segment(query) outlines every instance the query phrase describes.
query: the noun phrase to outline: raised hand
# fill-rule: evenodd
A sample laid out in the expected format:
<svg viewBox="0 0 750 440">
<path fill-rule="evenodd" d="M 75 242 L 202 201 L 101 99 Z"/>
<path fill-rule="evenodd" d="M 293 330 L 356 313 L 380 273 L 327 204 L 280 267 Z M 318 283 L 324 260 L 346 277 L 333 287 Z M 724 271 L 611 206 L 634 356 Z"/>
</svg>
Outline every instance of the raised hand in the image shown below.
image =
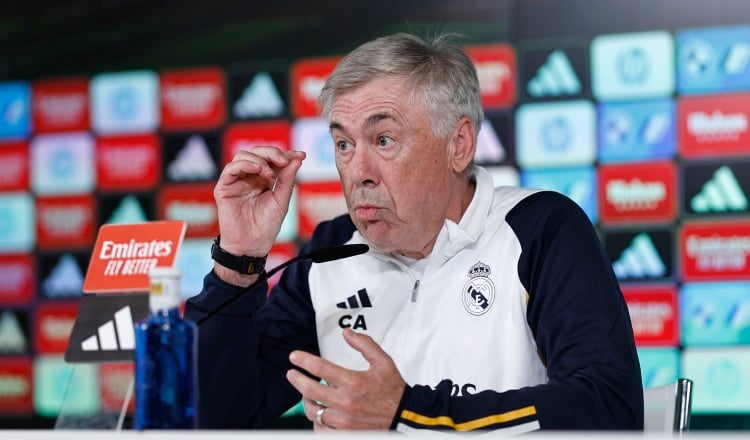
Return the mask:
<svg viewBox="0 0 750 440">
<path fill-rule="evenodd" d="M 214 197 L 216 201 L 221 239 L 221 247 L 228 252 L 237 255 L 263 256 L 268 253 L 281 227 L 282 222 L 288 210 L 296 175 L 305 156 L 303 151 L 283 151 L 274 147 L 256 147 L 249 151 L 239 151 L 230 163 L 225 166 L 214 189 Z M 215 265 L 218 275 L 226 281 L 236 282 L 236 277 L 219 266 Z"/>
</svg>

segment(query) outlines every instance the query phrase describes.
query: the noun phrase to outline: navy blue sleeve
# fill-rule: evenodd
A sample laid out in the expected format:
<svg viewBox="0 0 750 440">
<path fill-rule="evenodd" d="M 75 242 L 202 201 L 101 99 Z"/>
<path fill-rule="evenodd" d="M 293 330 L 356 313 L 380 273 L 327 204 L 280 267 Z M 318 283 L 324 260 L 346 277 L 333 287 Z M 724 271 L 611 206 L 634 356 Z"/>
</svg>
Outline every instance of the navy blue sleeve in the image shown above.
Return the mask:
<svg viewBox="0 0 750 440">
<path fill-rule="evenodd" d="M 299 401 L 302 396 L 286 381 L 286 371 L 292 367 L 288 360 L 289 352 L 298 349 L 318 354 L 315 320 L 307 280 L 311 262 L 303 261 L 291 265 L 285 269 L 278 283 L 267 298 L 267 283 L 261 283 L 248 291 L 238 300 L 200 325 L 198 335 L 199 343 L 198 352 L 199 398 L 198 409 L 199 427 L 215 429 L 263 428 Z M 185 317 L 197 321 L 228 299 L 245 289 L 224 283 L 212 272 L 205 277 L 203 291 L 186 302 Z M 348 217 L 340 217 L 332 221 L 321 223 L 310 241 L 301 248 L 300 254 L 320 246 L 329 246 L 344 243 L 355 229 Z"/>
<path fill-rule="evenodd" d="M 527 317 L 541 355 L 547 364 L 548 384 L 527 390 L 528 396 L 537 408 L 542 429 L 643 429 L 643 391 L 639 365 L 629 313 L 610 263 L 592 225 L 580 207 L 562 195 L 552 192 L 539 192 L 525 199 L 508 215 L 507 220 L 518 236 L 523 250 L 519 263 L 519 276 L 529 295 Z"/>
<path fill-rule="evenodd" d="M 541 429 L 566 430 L 586 430 L 643 429 L 643 402 L 640 370 L 628 311 L 610 264 L 592 225 L 581 209 L 566 197 L 552 192 L 540 192 L 527 197 L 508 213 L 506 220 L 516 234 L 522 249 L 518 265 L 519 278 L 528 292 L 527 322 L 532 330 L 540 355 L 545 363 L 549 380 L 545 384 L 500 392 L 488 390 L 474 395 L 451 397 L 451 382 L 445 379 L 435 389 L 420 385 L 406 387 L 392 429 L 402 422 L 416 427 L 460 430 L 489 429 L 513 431 L 516 427 L 537 423 Z M 414 414 L 426 414 L 434 417 L 418 417 Z"/>
</svg>

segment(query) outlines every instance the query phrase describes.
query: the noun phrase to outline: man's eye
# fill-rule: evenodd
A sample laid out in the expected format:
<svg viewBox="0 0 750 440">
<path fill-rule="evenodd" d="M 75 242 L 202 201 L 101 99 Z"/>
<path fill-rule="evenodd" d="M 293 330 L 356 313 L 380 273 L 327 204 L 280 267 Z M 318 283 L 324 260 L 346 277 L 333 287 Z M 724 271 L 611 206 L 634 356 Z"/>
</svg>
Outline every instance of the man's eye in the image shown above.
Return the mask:
<svg viewBox="0 0 750 440">
<path fill-rule="evenodd" d="M 351 148 L 351 144 L 349 142 L 345 141 L 341 140 L 343 141 L 338 141 L 336 145 L 337 145 L 337 149 L 340 151 L 345 151 Z"/>
<path fill-rule="evenodd" d="M 387 136 L 380 136 L 377 138 L 377 142 L 378 146 L 383 147 L 387 147 L 393 144 L 394 140 L 391 138 Z"/>
</svg>

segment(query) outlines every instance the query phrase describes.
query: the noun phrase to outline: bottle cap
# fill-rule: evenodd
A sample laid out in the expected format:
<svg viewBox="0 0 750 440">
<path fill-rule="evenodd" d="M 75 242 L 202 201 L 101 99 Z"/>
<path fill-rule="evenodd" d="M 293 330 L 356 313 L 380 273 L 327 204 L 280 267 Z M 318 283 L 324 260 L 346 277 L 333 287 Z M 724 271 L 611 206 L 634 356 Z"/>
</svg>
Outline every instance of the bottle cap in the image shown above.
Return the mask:
<svg viewBox="0 0 750 440">
<path fill-rule="evenodd" d="M 175 267 L 154 267 L 149 271 L 150 285 L 149 305 L 152 312 L 161 311 L 179 307 L 181 303 L 180 284 L 181 271 Z"/>
</svg>

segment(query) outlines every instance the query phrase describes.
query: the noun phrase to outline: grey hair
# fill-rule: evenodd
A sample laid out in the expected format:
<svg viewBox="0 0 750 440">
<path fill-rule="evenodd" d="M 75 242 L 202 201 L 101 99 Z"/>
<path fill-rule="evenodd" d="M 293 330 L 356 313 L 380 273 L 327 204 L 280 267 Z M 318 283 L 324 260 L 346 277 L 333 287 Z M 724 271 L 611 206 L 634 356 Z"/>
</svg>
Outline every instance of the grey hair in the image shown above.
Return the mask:
<svg viewBox="0 0 750 440">
<path fill-rule="evenodd" d="M 461 117 L 469 117 L 478 133 L 484 117 L 481 102 L 478 79 L 475 68 L 468 56 L 460 47 L 452 43 L 455 34 L 442 34 L 428 40 L 406 33 L 399 33 L 379 38 L 361 45 L 343 58 L 326 81 L 318 100 L 323 116 L 330 118 L 331 105 L 337 96 L 360 87 L 373 80 L 392 75 L 410 77 L 412 85 L 411 103 L 418 99 L 429 112 L 433 134 L 440 139 L 445 138 Z"/>
</svg>

